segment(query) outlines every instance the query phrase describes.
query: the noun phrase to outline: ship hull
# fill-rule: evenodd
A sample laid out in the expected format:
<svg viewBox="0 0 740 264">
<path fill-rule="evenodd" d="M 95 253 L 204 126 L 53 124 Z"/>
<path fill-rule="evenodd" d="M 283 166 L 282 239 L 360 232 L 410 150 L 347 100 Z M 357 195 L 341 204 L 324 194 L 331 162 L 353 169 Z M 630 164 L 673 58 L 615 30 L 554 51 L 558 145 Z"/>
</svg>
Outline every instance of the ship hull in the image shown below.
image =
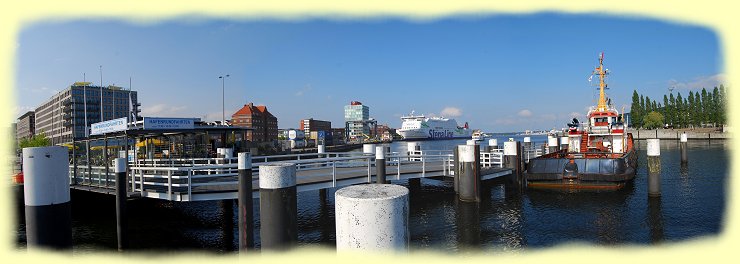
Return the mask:
<svg viewBox="0 0 740 264">
<path fill-rule="evenodd" d="M 597 154 L 581 155 L 571 155 L 568 157 L 564 151 L 553 153 L 530 160 L 524 173 L 528 188 L 556 188 L 589 189 L 617 189 L 622 188 L 624 184 L 634 179 L 636 173 L 637 163 L 637 156 L 633 148 L 628 153 L 614 155 L 616 154 L 605 153 L 601 156 Z M 577 168 L 575 173 L 566 173 L 566 166 L 572 159 Z"/>
</svg>

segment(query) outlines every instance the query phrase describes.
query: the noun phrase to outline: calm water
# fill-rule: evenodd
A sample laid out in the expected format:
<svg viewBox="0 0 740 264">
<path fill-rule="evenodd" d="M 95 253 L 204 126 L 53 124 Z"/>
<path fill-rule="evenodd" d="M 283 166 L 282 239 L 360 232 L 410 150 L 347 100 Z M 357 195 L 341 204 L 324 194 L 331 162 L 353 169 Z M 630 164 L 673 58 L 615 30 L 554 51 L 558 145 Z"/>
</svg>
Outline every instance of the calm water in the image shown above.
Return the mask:
<svg viewBox="0 0 740 264">
<path fill-rule="evenodd" d="M 567 193 L 552 191 L 529 190 L 521 195 L 507 191 L 504 185 L 490 184 L 485 190 L 483 202 L 475 204 L 457 202 L 451 183 L 424 179 L 420 190 L 412 192 L 410 198 L 411 212 L 410 227 L 412 248 L 435 249 L 443 251 L 478 250 L 489 252 L 511 251 L 548 247 L 567 242 L 582 242 L 603 245 L 670 243 L 705 236 L 715 236 L 721 232 L 726 201 L 726 182 L 729 164 L 729 141 L 689 141 L 689 165 L 681 166 L 677 141 L 661 140 L 662 171 L 662 197 L 658 199 L 647 199 L 646 141 L 637 141 L 639 160 L 638 172 L 633 184 L 617 192 L 594 192 Z M 221 201 L 176 203 L 147 199 L 129 202 L 130 246 L 139 251 L 167 251 L 183 249 L 222 252 L 235 250 L 237 244 L 236 213 L 225 213 Z M 116 249 L 115 212 L 113 197 L 73 191 L 73 230 L 75 250 L 79 252 L 111 251 Z M 327 203 L 321 203 L 318 191 L 298 193 L 299 245 L 322 245 L 333 247 L 335 240 L 333 194 L 336 190 L 330 189 Z M 425 141 L 421 143 L 422 149 L 448 149 L 457 144 L 464 144 L 465 140 Z M 25 232 L 21 213 L 18 219 L 17 245 L 25 248 Z M 254 199 L 256 244 L 259 245 L 259 203 Z M 395 142 L 391 144 L 392 151 L 405 151 L 406 142 Z M 538 144 L 546 141 L 546 136 L 533 136 L 532 141 Z M 509 137 L 504 136 L 498 138 L 499 146 Z M 393 183 L 409 186 L 406 181 Z"/>
</svg>

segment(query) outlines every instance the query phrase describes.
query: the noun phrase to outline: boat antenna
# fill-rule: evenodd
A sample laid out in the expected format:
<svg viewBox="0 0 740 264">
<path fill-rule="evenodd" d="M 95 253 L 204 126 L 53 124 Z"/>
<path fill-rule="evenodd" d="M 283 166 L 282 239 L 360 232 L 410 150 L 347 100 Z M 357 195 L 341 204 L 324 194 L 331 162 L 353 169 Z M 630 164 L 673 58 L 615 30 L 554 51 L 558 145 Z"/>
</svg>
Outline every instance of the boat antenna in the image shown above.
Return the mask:
<svg viewBox="0 0 740 264">
<path fill-rule="evenodd" d="M 599 99 L 597 107 L 598 112 L 599 111 L 606 111 L 607 107 L 607 105 L 604 91 L 606 87 L 605 79 L 606 73 L 606 71 L 603 66 L 604 52 L 601 52 L 600 56 L 599 57 L 599 67 L 598 67 L 594 70 L 594 74 L 598 74 L 599 76 L 600 83 L 599 84 Z"/>
</svg>

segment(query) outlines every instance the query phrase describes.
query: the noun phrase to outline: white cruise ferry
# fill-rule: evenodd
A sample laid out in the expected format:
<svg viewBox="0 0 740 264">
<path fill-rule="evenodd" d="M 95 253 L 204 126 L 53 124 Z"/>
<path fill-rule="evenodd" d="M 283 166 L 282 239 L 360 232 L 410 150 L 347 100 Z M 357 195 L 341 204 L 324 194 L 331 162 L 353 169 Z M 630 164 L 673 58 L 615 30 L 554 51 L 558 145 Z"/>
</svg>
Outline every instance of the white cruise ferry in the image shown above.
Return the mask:
<svg viewBox="0 0 740 264">
<path fill-rule="evenodd" d="M 466 122 L 463 127 L 459 127 L 454 119 L 443 118 L 439 117 L 430 117 L 428 118 L 423 115 L 414 115 L 413 110 L 410 115 L 401 117 L 402 123 L 402 127 L 396 131 L 397 133 L 407 140 L 414 139 L 440 139 L 463 138 L 471 138 L 471 132 Z"/>
</svg>

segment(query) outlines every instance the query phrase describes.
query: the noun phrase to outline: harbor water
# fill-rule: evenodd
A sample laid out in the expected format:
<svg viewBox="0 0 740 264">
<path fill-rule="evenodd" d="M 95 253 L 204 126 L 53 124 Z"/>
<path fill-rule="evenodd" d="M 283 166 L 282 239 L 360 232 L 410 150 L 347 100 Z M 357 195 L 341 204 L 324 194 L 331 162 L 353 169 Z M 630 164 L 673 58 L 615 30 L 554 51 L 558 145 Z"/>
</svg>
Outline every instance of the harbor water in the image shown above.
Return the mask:
<svg viewBox="0 0 740 264">
<path fill-rule="evenodd" d="M 444 252 L 453 252 L 470 250 L 494 253 L 504 251 L 521 251 L 544 248 L 574 242 L 602 245 L 649 245 L 661 243 L 678 243 L 691 239 L 718 235 L 722 232 L 723 220 L 726 204 L 730 142 L 723 140 L 689 140 L 688 164 L 681 165 L 678 141 L 661 140 L 661 197 L 656 199 L 647 196 L 647 174 L 646 141 L 636 141 L 639 158 L 638 172 L 633 182 L 620 191 L 598 192 L 576 192 L 528 190 L 521 194 L 509 191 L 501 184 L 487 184 L 480 204 L 457 202 L 451 181 L 423 179 L 421 188 L 410 193 L 410 245 L 412 249 L 437 250 Z M 222 201 L 188 202 L 171 202 L 149 199 L 139 199 L 128 202 L 130 250 L 144 252 L 167 252 L 175 250 L 189 250 L 213 252 L 233 252 L 237 246 L 236 206 L 230 207 L 234 212 L 224 212 Z M 116 251 L 115 201 L 113 196 L 73 191 L 72 196 L 73 235 L 74 251 L 79 253 Z M 318 246 L 335 247 L 334 196 L 335 189 L 329 189 L 326 203 L 320 200 L 319 191 L 298 192 L 298 232 L 299 246 Z M 465 140 L 420 141 L 422 150 L 435 150 L 450 149 L 457 144 L 465 144 Z M 25 235 L 22 199 L 16 217 L 16 246 L 25 249 Z M 254 199 L 255 243 L 259 248 L 259 201 Z M 390 143 L 392 151 L 405 152 L 407 142 Z M 522 136 L 497 136 L 499 147 L 510 137 L 521 142 Z M 536 146 L 547 140 L 544 136 L 530 136 Z M 392 183 L 408 186 L 407 180 Z"/>
</svg>

